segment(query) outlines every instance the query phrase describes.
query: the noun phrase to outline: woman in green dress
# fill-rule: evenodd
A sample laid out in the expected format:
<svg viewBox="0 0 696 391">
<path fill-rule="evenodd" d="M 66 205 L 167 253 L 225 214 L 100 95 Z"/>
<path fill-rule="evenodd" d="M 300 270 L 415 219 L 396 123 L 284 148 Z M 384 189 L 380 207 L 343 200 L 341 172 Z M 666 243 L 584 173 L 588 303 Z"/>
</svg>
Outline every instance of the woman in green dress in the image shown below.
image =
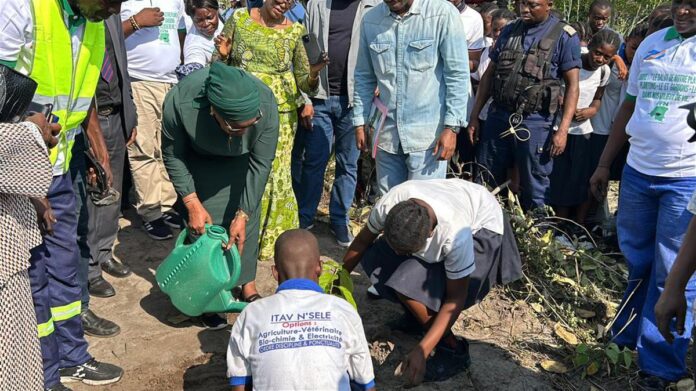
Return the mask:
<svg viewBox="0 0 696 391">
<path fill-rule="evenodd" d="M 260 259 L 270 259 L 273 255 L 273 247 L 276 239 L 283 231 L 299 227 L 298 206 L 292 189 L 290 169 L 291 152 L 298 121 L 297 109 L 305 103 L 300 91 L 312 95 L 317 88 L 319 71 L 325 66 L 326 60 L 310 67 L 302 38 L 308 34 L 303 24 L 290 22 L 283 14 L 293 5 L 293 1 L 266 0 L 261 8 L 243 9 L 236 12 L 226 23 L 221 35 L 216 41 L 221 58 L 231 65 L 247 70 L 268 85 L 277 98 L 280 122 L 280 132 L 278 146 L 273 167 L 262 202 L 262 219 L 260 238 Z"/>
<path fill-rule="evenodd" d="M 186 206 L 188 229 L 200 234 L 204 232 L 206 223 L 229 227 L 230 247 L 235 244 L 241 254 L 242 268 L 239 283 L 242 287 L 241 300 L 252 301 L 259 297 L 254 283 L 258 253 L 258 240 L 261 212 L 260 203 L 273 162 L 279 133 L 278 109 L 274 94 L 264 83 L 242 70 L 217 62 L 208 67 L 191 73 L 168 93 L 163 106 L 162 150 L 164 163 L 174 187 Z"/>
</svg>

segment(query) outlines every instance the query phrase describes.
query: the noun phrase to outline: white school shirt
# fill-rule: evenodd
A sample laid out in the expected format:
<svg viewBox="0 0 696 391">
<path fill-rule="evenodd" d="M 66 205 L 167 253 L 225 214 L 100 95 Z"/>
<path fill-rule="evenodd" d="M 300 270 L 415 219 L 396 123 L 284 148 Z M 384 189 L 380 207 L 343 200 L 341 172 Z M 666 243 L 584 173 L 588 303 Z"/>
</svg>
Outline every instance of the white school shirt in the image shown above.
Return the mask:
<svg viewBox="0 0 696 391">
<path fill-rule="evenodd" d="M 598 88 L 606 86 L 609 82 L 611 75 L 611 69 L 606 65 L 604 65 L 593 71 L 587 70 L 581 67 L 579 78 L 579 96 L 577 108 L 588 108 L 591 104 Z M 593 133 L 593 127 L 590 119 L 582 122 L 571 121 L 568 134 L 575 135 L 585 135 Z M 586 51 L 588 49 L 582 48 Z"/>
<path fill-rule="evenodd" d="M 460 12 L 460 19 L 464 27 L 467 45 L 468 50 L 472 51 L 481 50 L 486 47 L 486 42 L 484 32 L 484 27 L 483 20 L 480 14 L 470 6 L 466 5 L 464 11 Z M 470 81 L 469 84 L 469 92 L 467 104 L 467 121 L 475 103 L 473 96 L 473 88 Z"/>
<path fill-rule="evenodd" d="M 233 326 L 227 352 L 227 375 L 231 386 L 253 383 L 254 390 L 329 390 L 351 391 L 350 382 L 361 389 L 374 388 L 374 372 L 369 349 L 364 332 L 361 319 L 356 310 L 345 300 L 324 293 L 317 283 L 304 279 L 291 279 L 282 283 L 275 294 L 249 304 L 239 316 Z"/>
<path fill-rule="evenodd" d="M 635 98 L 635 110 L 626 127 L 631 146 L 626 163 L 641 173 L 650 176 L 679 178 L 684 177 L 696 177 L 696 144 L 687 142 L 695 132 L 687 124 L 687 110 L 679 107 L 696 101 L 696 36 L 684 40 L 673 27 L 669 27 L 652 34 L 643 41 L 637 50 L 632 65 L 628 83 L 627 94 Z"/>
<path fill-rule="evenodd" d="M 367 226 L 372 233 L 378 234 L 383 231 L 387 216 L 392 207 L 401 202 L 410 199 L 419 199 L 431 206 L 437 218 L 437 223 L 432 236 L 428 239 L 424 248 L 413 255 L 429 263 L 444 262 L 447 279 L 458 279 L 470 275 L 475 269 L 474 263 L 473 234 L 484 228 L 499 234 L 503 234 L 503 216 L 501 207 L 493 195 L 482 186 L 459 179 L 434 179 L 432 180 L 411 180 L 394 187 L 376 203 L 369 216 Z"/>
<path fill-rule="evenodd" d="M 159 7 L 164 14 L 164 21 L 161 26 L 145 28 L 136 31 L 125 40 L 128 60 L 128 73 L 132 79 L 157 82 L 176 83 L 177 79 L 175 71 L 181 60 L 181 48 L 179 39 L 178 30 L 186 28 L 184 14 L 184 4 L 182 0 L 130 0 L 123 3 L 121 9 L 121 20 L 124 21 L 139 12 L 144 8 Z"/>
<path fill-rule="evenodd" d="M 0 60 L 12 62 L 17 62 L 15 70 L 25 75 L 29 74 L 31 70 L 31 64 L 34 48 L 34 38 L 33 34 L 34 24 L 31 0 L 3 0 L 0 15 Z M 85 25 L 83 24 L 71 32 L 72 57 L 74 66 L 79 54 Z M 66 157 L 62 150 L 59 150 L 57 158 L 52 170 L 53 176 L 60 176 L 64 174 L 63 169 Z M 79 126 L 66 132 L 66 137 L 72 141 L 83 130 Z M 66 25 L 68 17 L 64 10 L 64 17 Z"/>
<path fill-rule="evenodd" d="M 195 25 L 191 26 L 187 33 L 184 45 L 184 64 L 197 63 L 205 66 L 211 62 L 213 53 L 215 49 L 214 38 L 220 34 L 224 27 L 224 23 L 220 20 L 217 28 L 213 36 L 209 37 L 206 36 L 199 31 Z"/>
<path fill-rule="evenodd" d="M 619 108 L 623 102 L 625 95 L 625 88 L 626 82 L 618 79 L 618 67 L 615 66 L 611 68 L 611 75 L 605 89 L 600 108 L 597 114 L 590 120 L 592 125 L 593 133 L 599 135 L 609 135 L 611 131 L 613 122 Z"/>
<path fill-rule="evenodd" d="M 490 38 L 485 36 L 486 46 L 482 52 L 478 69 L 475 73 L 472 73 L 472 78 L 476 80 L 480 81 L 491 62 L 489 55 L 490 51 L 493 47 L 494 41 Z M 486 121 L 487 119 L 488 111 L 492 102 L 492 98 L 489 98 L 481 110 L 478 118 L 482 121 Z M 471 100 L 475 103 L 475 99 Z"/>
</svg>

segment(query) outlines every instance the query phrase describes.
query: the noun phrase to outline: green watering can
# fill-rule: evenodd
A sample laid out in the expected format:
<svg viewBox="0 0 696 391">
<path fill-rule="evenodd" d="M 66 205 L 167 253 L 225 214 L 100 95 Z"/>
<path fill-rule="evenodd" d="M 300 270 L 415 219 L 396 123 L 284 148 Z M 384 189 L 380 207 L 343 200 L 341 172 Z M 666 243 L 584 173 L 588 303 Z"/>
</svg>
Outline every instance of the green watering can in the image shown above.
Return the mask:
<svg viewBox="0 0 696 391">
<path fill-rule="evenodd" d="M 176 308 L 188 316 L 198 316 L 204 313 L 241 312 L 247 303 L 241 302 L 234 298 L 231 291 L 237 284 L 241 269 L 241 259 L 235 245 L 228 251 L 223 250 L 222 245 L 229 240 L 226 230 L 222 226 L 212 225 L 206 225 L 206 232 L 191 244 L 183 244 L 189 233 L 188 229 L 182 230 L 172 251 L 157 269 L 156 274 L 156 280 L 162 292 L 167 294 Z"/>
</svg>

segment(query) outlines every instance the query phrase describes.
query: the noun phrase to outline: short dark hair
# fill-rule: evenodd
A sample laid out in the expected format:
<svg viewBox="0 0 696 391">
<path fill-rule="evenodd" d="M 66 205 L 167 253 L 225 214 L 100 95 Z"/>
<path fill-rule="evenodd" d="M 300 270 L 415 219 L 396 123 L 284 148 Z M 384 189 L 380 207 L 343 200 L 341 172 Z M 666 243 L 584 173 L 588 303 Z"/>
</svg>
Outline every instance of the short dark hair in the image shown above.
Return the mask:
<svg viewBox="0 0 696 391">
<path fill-rule="evenodd" d="M 217 0 L 185 0 L 185 11 L 187 15 L 193 18 L 197 9 L 202 8 L 208 8 L 216 10 L 219 10 L 219 4 Z"/>
<path fill-rule="evenodd" d="M 594 0 L 590 5 L 589 9 L 587 10 L 591 11 L 596 8 L 599 9 L 604 9 L 608 8 L 611 9 L 612 7 L 611 2 L 608 0 Z"/>
<path fill-rule="evenodd" d="M 495 3 L 487 2 L 479 5 L 478 10 L 478 11 L 482 16 L 486 14 L 489 14 L 499 9 L 498 5 L 495 4 Z"/>
<path fill-rule="evenodd" d="M 652 19 L 650 24 L 649 24 L 648 28 L 653 31 L 658 31 L 665 28 L 673 26 L 674 22 L 672 17 L 671 12 L 666 14 L 662 13 L 657 15 Z"/>
<path fill-rule="evenodd" d="M 411 254 L 423 249 L 432 230 L 432 223 L 427 208 L 412 199 L 401 202 L 392 207 L 387 215 L 384 228 L 384 235 L 387 242 L 394 251 L 400 254 Z"/>
<path fill-rule="evenodd" d="M 630 32 L 626 37 L 626 40 L 633 38 L 638 38 L 642 40 L 643 39 L 647 36 L 647 33 L 649 29 L 649 25 L 647 22 L 643 22 L 636 25 Z"/>
<path fill-rule="evenodd" d="M 581 21 L 571 22 L 570 26 L 575 30 L 580 41 L 588 43 L 592 37 L 591 36 L 591 29 L 588 23 Z"/>
<path fill-rule="evenodd" d="M 587 47 L 595 49 L 603 45 L 609 45 L 617 49 L 618 49 L 621 43 L 621 39 L 619 35 L 615 32 L 609 29 L 602 29 L 593 35 Z"/>
<path fill-rule="evenodd" d="M 496 10 L 492 13 L 492 19 L 493 21 L 501 19 L 512 21 L 516 20 L 517 16 L 511 11 L 505 8 L 501 8 Z"/>
</svg>

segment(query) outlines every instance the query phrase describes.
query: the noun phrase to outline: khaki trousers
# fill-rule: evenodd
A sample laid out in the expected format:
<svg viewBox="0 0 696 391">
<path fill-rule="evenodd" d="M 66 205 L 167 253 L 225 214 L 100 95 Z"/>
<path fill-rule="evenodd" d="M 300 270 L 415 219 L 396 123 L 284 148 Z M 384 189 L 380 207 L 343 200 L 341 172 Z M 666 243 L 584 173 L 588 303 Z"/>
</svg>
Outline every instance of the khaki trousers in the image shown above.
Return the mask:
<svg viewBox="0 0 696 391">
<path fill-rule="evenodd" d="M 161 143 L 162 109 L 164 98 L 173 85 L 169 83 L 142 81 L 132 81 L 133 98 L 138 112 L 138 121 L 136 141 L 128 149 L 128 156 L 132 174 L 134 186 L 137 196 L 136 209 L 144 222 L 150 222 L 161 217 L 163 212 L 169 212 L 178 198 L 169 178 L 162 160 Z"/>
</svg>

